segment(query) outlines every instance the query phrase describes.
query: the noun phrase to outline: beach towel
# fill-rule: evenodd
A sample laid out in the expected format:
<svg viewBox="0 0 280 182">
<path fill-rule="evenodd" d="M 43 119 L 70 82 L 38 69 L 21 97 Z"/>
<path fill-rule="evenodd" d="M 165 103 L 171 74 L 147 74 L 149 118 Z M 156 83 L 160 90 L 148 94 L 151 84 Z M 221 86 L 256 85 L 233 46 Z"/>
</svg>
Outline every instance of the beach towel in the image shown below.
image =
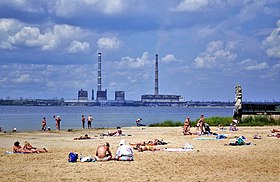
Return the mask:
<svg viewBox="0 0 280 182">
<path fill-rule="evenodd" d="M 86 156 L 88 157 L 81 157 L 80 160 L 82 162 L 95 162 L 96 160 L 96 159 L 90 156 Z"/>
<path fill-rule="evenodd" d="M 26 153 L 21 152 L 19 153 L 20 152 L 15 153 L 10 151 L 7 151 L 3 154 L 28 154 Z"/>
<path fill-rule="evenodd" d="M 201 137 L 199 138 L 194 138 L 194 140 L 220 140 L 217 138 L 209 138 L 205 137 Z"/>
<path fill-rule="evenodd" d="M 164 151 L 173 152 L 190 152 L 194 150 L 192 149 L 178 148 L 167 148 L 163 149 Z"/>
</svg>

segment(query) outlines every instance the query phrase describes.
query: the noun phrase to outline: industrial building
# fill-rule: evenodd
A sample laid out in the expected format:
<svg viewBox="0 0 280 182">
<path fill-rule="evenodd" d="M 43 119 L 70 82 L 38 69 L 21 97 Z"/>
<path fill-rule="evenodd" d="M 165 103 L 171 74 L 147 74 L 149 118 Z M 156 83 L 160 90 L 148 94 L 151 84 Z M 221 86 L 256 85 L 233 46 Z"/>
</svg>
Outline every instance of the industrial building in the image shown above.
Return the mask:
<svg viewBox="0 0 280 182">
<path fill-rule="evenodd" d="M 115 100 L 107 100 L 107 89 L 103 90 L 102 89 L 102 77 L 101 73 L 102 69 L 101 68 L 102 54 L 98 52 L 98 65 L 97 86 L 96 99 L 94 99 L 94 91 L 92 88 L 92 95 L 91 100 L 88 100 L 88 92 L 82 89 L 78 91 L 78 100 L 65 100 L 65 105 L 76 105 L 99 106 L 185 106 L 186 104 L 183 97 L 179 95 L 163 95 L 159 94 L 159 81 L 158 74 L 159 76 L 158 66 L 159 62 L 158 61 L 158 54 L 156 54 L 155 65 L 155 88 L 154 86 L 155 91 L 154 94 L 141 95 L 141 101 L 135 101 L 131 100 L 129 101 L 125 100 L 125 91 L 115 91 Z"/>
<path fill-rule="evenodd" d="M 183 105 L 185 104 L 184 99 L 182 96 L 178 95 L 159 95 L 159 88 L 158 69 L 158 54 L 156 54 L 155 65 L 155 80 L 154 95 L 150 94 L 145 95 L 141 95 L 141 101 L 144 106 L 154 106 L 152 105 L 161 106 L 166 106 Z"/>
<path fill-rule="evenodd" d="M 84 90 L 80 89 L 82 90 L 78 91 L 78 100 L 88 100 L 88 92 Z"/>
</svg>

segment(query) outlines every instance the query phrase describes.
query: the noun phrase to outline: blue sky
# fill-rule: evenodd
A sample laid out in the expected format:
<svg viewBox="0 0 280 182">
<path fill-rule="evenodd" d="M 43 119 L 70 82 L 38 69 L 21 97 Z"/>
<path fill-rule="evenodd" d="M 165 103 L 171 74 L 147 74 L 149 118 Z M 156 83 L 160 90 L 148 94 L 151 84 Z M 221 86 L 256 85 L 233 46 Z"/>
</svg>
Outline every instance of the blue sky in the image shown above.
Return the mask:
<svg viewBox="0 0 280 182">
<path fill-rule="evenodd" d="M 114 91 L 125 91 L 127 100 L 140 100 L 141 94 L 154 94 L 154 66 L 155 54 L 159 54 L 159 94 L 175 94 L 184 96 L 185 100 L 213 101 L 234 101 L 234 87 L 239 84 L 243 89 L 243 101 L 280 101 L 280 0 L 147 0 L 39 0 L 0 0 L 0 98 L 54 98 L 77 99 L 77 91 L 81 89 L 86 90 L 97 89 L 97 53 L 102 52 L 102 89 L 108 89 L 108 100 L 114 100 Z"/>
</svg>

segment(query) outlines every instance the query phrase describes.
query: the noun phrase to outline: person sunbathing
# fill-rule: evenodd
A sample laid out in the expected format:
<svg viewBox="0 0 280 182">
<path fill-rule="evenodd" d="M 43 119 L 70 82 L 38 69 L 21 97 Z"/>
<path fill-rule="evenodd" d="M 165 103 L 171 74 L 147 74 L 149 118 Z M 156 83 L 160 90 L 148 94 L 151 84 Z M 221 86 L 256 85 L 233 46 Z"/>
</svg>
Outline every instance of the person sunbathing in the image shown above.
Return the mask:
<svg viewBox="0 0 280 182">
<path fill-rule="evenodd" d="M 91 137 L 89 137 L 86 133 L 85 136 L 81 136 L 77 138 L 74 138 L 74 140 L 78 140 L 91 139 Z"/>
<path fill-rule="evenodd" d="M 27 149 L 23 149 L 25 148 L 21 147 L 20 142 L 16 141 L 14 144 L 13 148 L 13 152 L 16 153 L 34 153 L 36 152 Z"/>
<path fill-rule="evenodd" d="M 110 145 L 107 141 L 106 143 L 97 147 L 95 159 L 98 161 L 107 161 L 111 159 L 112 159 L 112 154 L 110 149 Z"/>
<path fill-rule="evenodd" d="M 103 136 L 122 136 L 122 134 L 123 136 L 122 131 L 120 127 L 117 127 L 117 130 L 113 132 L 112 133 L 109 129 L 108 132 L 109 133 L 105 133 L 101 135 Z"/>
<path fill-rule="evenodd" d="M 280 130 L 276 129 L 273 129 L 272 128 L 271 133 L 280 133 Z"/>
<path fill-rule="evenodd" d="M 24 149 L 29 150 L 33 152 L 34 153 L 44 153 L 48 152 L 45 148 L 41 149 L 39 149 L 35 147 L 34 147 L 27 141 L 26 140 L 23 148 Z"/>
<path fill-rule="evenodd" d="M 153 146 L 147 145 L 143 146 L 139 145 L 137 145 L 134 147 L 132 148 L 139 151 L 137 152 L 150 151 L 157 151 L 161 149 L 155 148 Z"/>
<path fill-rule="evenodd" d="M 162 140 L 155 139 L 154 141 L 150 141 L 146 142 L 145 141 L 137 143 L 130 143 L 130 145 L 135 146 L 139 145 L 142 146 L 150 146 L 161 145 L 165 145 L 168 143 Z"/>
<path fill-rule="evenodd" d="M 251 142 L 246 142 L 246 138 L 242 136 L 241 136 L 237 138 L 236 139 L 234 142 L 230 142 L 229 145 L 234 146 L 249 145 L 251 145 Z"/>
</svg>

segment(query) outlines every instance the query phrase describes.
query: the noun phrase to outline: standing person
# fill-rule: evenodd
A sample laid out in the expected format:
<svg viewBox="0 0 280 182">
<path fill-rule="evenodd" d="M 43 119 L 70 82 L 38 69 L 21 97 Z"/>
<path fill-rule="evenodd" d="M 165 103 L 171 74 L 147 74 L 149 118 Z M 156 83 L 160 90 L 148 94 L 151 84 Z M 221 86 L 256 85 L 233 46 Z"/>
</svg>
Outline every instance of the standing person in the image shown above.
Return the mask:
<svg viewBox="0 0 280 182">
<path fill-rule="evenodd" d="M 96 155 L 95 157 L 97 161 L 106 161 L 112 159 L 112 154 L 110 150 L 110 145 L 107 141 L 105 144 L 98 146 L 96 151 Z"/>
<path fill-rule="evenodd" d="M 200 130 L 200 134 L 204 134 L 205 133 L 204 128 L 205 124 L 204 120 L 204 116 L 203 113 L 200 117 L 200 118 L 197 123 L 198 123 L 199 128 Z"/>
<path fill-rule="evenodd" d="M 43 117 L 42 122 L 42 131 L 46 131 L 46 119 L 47 118 Z"/>
<path fill-rule="evenodd" d="M 53 116 L 53 118 L 54 118 L 56 122 L 56 126 L 57 130 L 60 130 L 60 124 L 61 120 L 60 116 Z"/>
<path fill-rule="evenodd" d="M 84 115 L 82 115 L 82 128 L 85 129 L 85 121 L 86 119 Z"/>
<path fill-rule="evenodd" d="M 126 146 L 126 141 L 123 139 L 122 139 L 119 144 L 119 148 L 117 150 L 115 159 L 121 161 L 132 161 L 133 159 L 133 151 L 131 147 L 127 145 Z"/>
<path fill-rule="evenodd" d="M 190 117 L 187 117 L 184 123 L 183 134 L 186 135 L 191 135 L 192 133 L 190 131 L 191 126 Z"/>
<path fill-rule="evenodd" d="M 89 115 L 87 119 L 88 123 L 88 129 L 92 128 L 91 127 L 91 124 L 93 119 L 91 115 Z"/>
</svg>

